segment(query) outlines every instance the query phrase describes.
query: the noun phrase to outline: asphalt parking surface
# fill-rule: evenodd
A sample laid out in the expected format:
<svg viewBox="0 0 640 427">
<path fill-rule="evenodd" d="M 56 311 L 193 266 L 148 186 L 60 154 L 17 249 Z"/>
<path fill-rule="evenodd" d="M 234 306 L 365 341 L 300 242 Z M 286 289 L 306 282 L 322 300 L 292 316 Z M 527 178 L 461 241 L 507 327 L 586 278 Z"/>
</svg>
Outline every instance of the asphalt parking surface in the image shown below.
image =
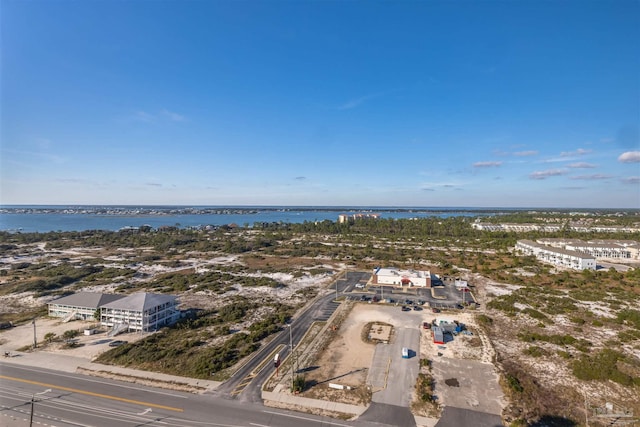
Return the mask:
<svg viewBox="0 0 640 427">
<path fill-rule="evenodd" d="M 433 375 L 436 379 L 436 393 L 443 402 L 447 402 L 447 406 L 451 406 L 468 410 L 500 415 L 502 411 L 502 405 L 503 393 L 498 382 L 498 375 L 493 365 L 474 360 L 458 359 L 443 357 L 433 359 Z M 449 386 L 443 382 L 448 379 L 456 379 L 458 386 Z"/>
<path fill-rule="evenodd" d="M 464 426 L 481 427 L 504 427 L 500 416 L 492 414 L 485 413 L 459 408 L 447 406 L 444 409 L 441 419 L 436 423 L 435 427 L 460 427 Z"/>
</svg>

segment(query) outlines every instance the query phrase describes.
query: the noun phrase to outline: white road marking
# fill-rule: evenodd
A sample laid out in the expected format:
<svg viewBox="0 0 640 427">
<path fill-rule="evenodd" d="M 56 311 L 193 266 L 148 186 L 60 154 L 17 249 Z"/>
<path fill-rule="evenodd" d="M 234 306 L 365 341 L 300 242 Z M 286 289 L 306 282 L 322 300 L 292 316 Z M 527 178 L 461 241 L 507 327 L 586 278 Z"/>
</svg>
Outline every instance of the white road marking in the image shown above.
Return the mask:
<svg viewBox="0 0 640 427">
<path fill-rule="evenodd" d="M 351 426 L 343 424 L 330 422 L 325 420 L 317 420 L 305 417 L 287 414 L 277 412 L 267 411 L 263 411 L 263 412 L 276 415 L 282 416 L 299 419 L 315 422 L 317 423 L 333 425 L 345 427 L 351 427 Z"/>
<path fill-rule="evenodd" d="M 13 368 L 29 371 L 49 374 L 62 377 L 71 378 L 82 381 L 92 382 L 105 385 L 109 385 L 115 387 L 119 387 L 159 394 L 175 397 L 186 399 L 189 397 L 167 392 L 158 391 L 151 389 L 143 389 L 138 387 L 134 387 L 121 384 L 116 384 L 109 382 L 91 379 L 85 376 L 81 375 L 77 376 L 67 375 L 51 371 L 47 371 L 35 369 L 30 369 L 20 366 L 12 365 Z"/>
</svg>

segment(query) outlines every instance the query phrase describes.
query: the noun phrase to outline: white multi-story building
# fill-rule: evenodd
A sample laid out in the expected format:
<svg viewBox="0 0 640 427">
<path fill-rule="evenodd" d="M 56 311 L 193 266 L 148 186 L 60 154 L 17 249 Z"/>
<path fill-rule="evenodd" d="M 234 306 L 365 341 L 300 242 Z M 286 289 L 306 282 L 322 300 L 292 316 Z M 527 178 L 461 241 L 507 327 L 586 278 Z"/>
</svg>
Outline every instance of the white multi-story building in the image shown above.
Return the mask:
<svg viewBox="0 0 640 427">
<path fill-rule="evenodd" d="M 516 245 L 515 249 L 526 255 L 532 255 L 541 261 L 552 264 L 578 270 L 583 270 L 587 269 L 596 270 L 596 261 L 594 257 L 580 252 L 546 246 L 529 240 L 519 240 Z"/>
<path fill-rule="evenodd" d="M 632 240 L 607 240 L 597 239 L 585 241 L 577 239 L 549 238 L 536 239 L 539 244 L 547 245 L 564 249 L 576 251 L 591 255 L 596 258 L 600 258 L 613 260 L 640 259 L 640 243 Z"/>
<path fill-rule="evenodd" d="M 403 270 L 395 268 L 387 268 L 377 267 L 373 272 L 371 284 L 379 284 L 399 286 L 406 286 L 431 287 L 431 275 L 430 271 Z"/>
<path fill-rule="evenodd" d="M 180 315 L 177 305 L 177 296 L 148 293 L 138 293 L 127 296 L 126 295 L 80 292 L 48 302 L 49 316 L 63 318 L 67 320 L 77 319 L 88 320 L 94 319 L 99 310 L 99 320 L 102 325 L 110 327 L 118 327 L 124 330 L 147 331 L 154 331 L 164 326 L 171 325 L 179 319 Z"/>
<path fill-rule="evenodd" d="M 95 318 L 96 310 L 103 305 L 125 297 L 125 295 L 109 294 L 86 292 L 80 292 L 56 299 L 48 303 L 48 316 L 62 318 L 68 321 L 77 319 L 84 320 L 90 320 Z"/>
<path fill-rule="evenodd" d="M 170 325 L 176 322 L 179 318 L 179 311 L 177 308 L 177 297 L 170 295 L 147 293 L 137 293 L 101 306 L 101 324 L 111 327 L 118 328 L 125 328 L 129 330 L 149 332 L 157 330 L 164 326 Z"/>
<path fill-rule="evenodd" d="M 626 232 L 628 233 L 640 231 L 640 227 L 611 226 L 589 225 L 575 223 L 563 224 L 555 223 L 551 224 L 511 223 L 501 223 L 497 224 L 489 223 L 473 222 L 472 228 L 479 230 L 498 232 L 498 231 L 521 232 L 537 231 L 546 232 L 557 232 L 562 231 L 565 226 L 569 230 L 579 232 Z"/>
<path fill-rule="evenodd" d="M 342 214 L 338 215 L 338 223 L 353 223 L 359 219 L 378 219 L 382 216 L 377 213 L 357 213 L 353 214 Z"/>
</svg>

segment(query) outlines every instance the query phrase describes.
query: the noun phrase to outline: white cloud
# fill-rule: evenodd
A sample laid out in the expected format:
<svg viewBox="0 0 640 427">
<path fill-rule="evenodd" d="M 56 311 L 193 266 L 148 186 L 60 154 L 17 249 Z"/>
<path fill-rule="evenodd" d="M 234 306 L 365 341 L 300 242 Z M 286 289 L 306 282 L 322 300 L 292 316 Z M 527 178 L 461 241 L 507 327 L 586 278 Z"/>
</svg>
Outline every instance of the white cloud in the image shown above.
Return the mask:
<svg viewBox="0 0 640 427">
<path fill-rule="evenodd" d="M 383 92 L 379 93 L 376 93 L 349 100 L 344 104 L 338 107 L 338 110 L 346 110 L 355 108 L 364 103 L 370 100 L 378 97 L 384 94 Z"/>
<path fill-rule="evenodd" d="M 484 161 L 480 162 L 477 162 L 473 164 L 474 167 L 479 168 L 493 167 L 497 167 L 501 166 L 503 162 L 501 161 Z"/>
<path fill-rule="evenodd" d="M 538 154 L 538 151 L 534 150 L 530 150 L 526 151 L 523 151 L 512 153 L 516 156 L 522 157 L 529 156 L 533 156 Z"/>
<path fill-rule="evenodd" d="M 618 157 L 618 161 L 622 162 L 623 163 L 639 163 L 640 161 L 640 151 L 630 151 L 622 154 Z"/>
<path fill-rule="evenodd" d="M 640 184 L 640 176 L 629 176 L 631 177 L 622 178 L 621 181 L 625 184 Z"/>
<path fill-rule="evenodd" d="M 135 112 L 132 117 L 134 121 L 144 122 L 147 123 L 152 123 L 160 121 L 164 121 L 183 122 L 187 120 L 186 117 L 180 114 L 170 111 L 166 109 L 162 109 L 159 113 L 150 113 L 146 111 L 140 110 Z"/>
<path fill-rule="evenodd" d="M 186 119 L 183 115 L 163 109 L 161 113 L 165 118 L 167 118 L 172 121 L 181 122 L 185 121 Z"/>
<path fill-rule="evenodd" d="M 601 174 L 592 174 L 590 175 L 586 175 L 574 176 L 570 178 L 573 180 L 594 180 L 609 179 L 613 177 L 611 175 Z"/>
<path fill-rule="evenodd" d="M 550 170 L 540 171 L 535 171 L 533 172 L 529 175 L 530 179 L 541 180 L 548 178 L 548 177 L 566 175 L 567 171 L 563 169 L 548 169 Z"/>
<path fill-rule="evenodd" d="M 144 111 L 138 111 L 134 113 L 134 119 L 138 121 L 147 122 L 153 122 L 156 120 L 155 116 Z"/>
<path fill-rule="evenodd" d="M 574 163 L 567 165 L 567 167 L 572 168 L 583 169 L 594 168 L 597 166 L 595 165 L 590 163 L 582 162 L 577 162 L 579 163 Z"/>
<path fill-rule="evenodd" d="M 560 155 L 562 157 L 566 157 L 581 156 L 589 153 L 593 150 L 580 148 L 576 150 L 569 152 L 561 152 Z"/>
<path fill-rule="evenodd" d="M 50 139 L 44 138 L 35 138 L 35 142 L 39 149 L 47 149 L 51 147 L 52 142 Z"/>
<path fill-rule="evenodd" d="M 68 159 L 59 155 L 46 152 L 31 151 L 13 150 L 5 150 L 1 150 L 6 153 L 19 156 L 40 158 L 46 161 L 57 164 L 65 163 Z M 18 162 L 15 163 L 18 164 Z"/>
</svg>

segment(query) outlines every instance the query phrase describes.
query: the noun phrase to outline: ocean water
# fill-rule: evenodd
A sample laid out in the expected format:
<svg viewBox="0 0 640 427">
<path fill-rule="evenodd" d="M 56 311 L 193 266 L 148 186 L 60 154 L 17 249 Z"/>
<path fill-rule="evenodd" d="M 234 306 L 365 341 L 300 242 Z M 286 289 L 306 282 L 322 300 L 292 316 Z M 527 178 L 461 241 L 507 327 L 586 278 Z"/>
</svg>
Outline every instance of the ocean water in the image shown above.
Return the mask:
<svg viewBox="0 0 640 427">
<path fill-rule="evenodd" d="M 339 214 L 368 213 L 377 213 L 382 218 L 413 218 L 492 215 L 487 209 L 459 208 L 440 208 L 436 209 L 416 208 L 366 208 L 338 207 L 316 208 L 274 207 L 270 208 L 252 207 L 240 207 L 234 208 L 212 207 L 187 208 L 183 207 L 102 207 L 43 206 L 3 206 L 0 210 L 0 231 L 39 232 L 101 230 L 116 231 L 125 227 L 136 227 L 146 225 L 156 228 L 163 226 L 193 227 L 209 225 L 222 225 L 234 223 L 241 226 L 264 222 L 302 223 L 328 220 L 337 222 Z"/>
</svg>

